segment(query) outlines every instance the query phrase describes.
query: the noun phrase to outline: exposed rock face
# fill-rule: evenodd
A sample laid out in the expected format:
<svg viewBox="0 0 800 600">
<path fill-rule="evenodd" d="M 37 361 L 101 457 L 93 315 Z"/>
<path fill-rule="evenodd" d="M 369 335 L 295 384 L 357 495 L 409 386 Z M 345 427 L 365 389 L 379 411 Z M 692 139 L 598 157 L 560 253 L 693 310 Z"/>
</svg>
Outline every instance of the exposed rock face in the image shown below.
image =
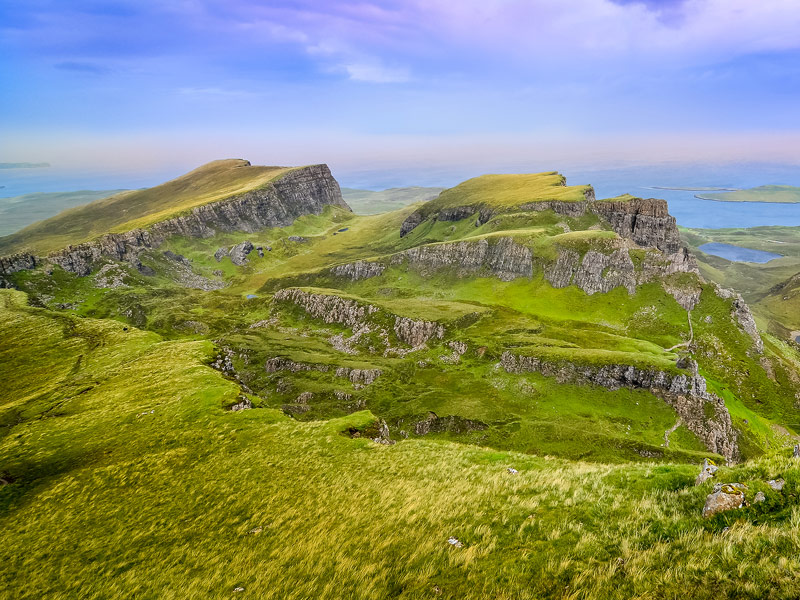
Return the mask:
<svg viewBox="0 0 800 600">
<path fill-rule="evenodd" d="M 169 237 L 175 235 L 190 237 L 210 237 L 219 232 L 241 231 L 251 233 L 270 227 L 282 227 L 290 225 L 298 217 L 308 214 L 319 214 L 328 204 L 350 210 L 342 198 L 339 186 L 326 165 L 316 165 L 292 170 L 261 188 L 223 200 L 193 208 L 189 214 L 162 221 L 147 228 L 116 234 L 107 234 L 95 241 L 68 247 L 47 256 L 46 261 L 61 266 L 64 270 L 84 276 L 90 273 L 94 264 L 102 257 L 137 264 L 139 253 L 146 249 L 156 248 Z M 28 254 L 20 254 L 0 259 L 0 276 L 35 267 L 43 260 Z"/>
<path fill-rule="evenodd" d="M 384 271 L 386 267 L 382 264 L 377 262 L 369 262 L 361 260 L 356 262 L 337 266 L 330 270 L 336 276 L 346 278 L 352 281 L 356 281 L 373 277 L 380 276 Z"/>
<path fill-rule="evenodd" d="M 338 367 L 335 373 L 337 377 L 341 377 L 349 379 L 357 388 L 372 384 L 383 372 L 379 369 L 354 369 L 347 367 Z"/>
<path fill-rule="evenodd" d="M 605 254 L 594 250 L 587 251 L 582 258 L 576 250 L 565 249 L 560 250 L 556 261 L 545 268 L 545 277 L 553 287 L 563 288 L 573 284 L 577 286 L 588 294 L 606 293 L 617 287 L 625 287 L 630 294 L 634 294 L 637 286 L 679 272 L 697 273 L 697 269 L 692 258 L 685 249 L 669 256 L 652 251 L 646 253 L 638 271 L 631 257 L 629 249 L 624 244 L 609 254 Z M 694 306 L 699 299 L 699 290 L 696 297 L 684 295 L 684 290 L 668 290 L 683 307 Z"/>
<path fill-rule="evenodd" d="M 591 210 L 604 218 L 621 237 L 631 239 L 638 245 L 642 247 L 654 247 L 667 254 L 674 254 L 682 250 L 682 245 L 674 216 L 669 215 L 667 201 L 655 199 L 636 199 L 617 201 L 602 200 L 591 203 Z"/>
<path fill-rule="evenodd" d="M 248 397 L 242 395 L 239 397 L 239 401 L 229 407 L 229 411 L 236 412 L 253 408 L 252 403 Z"/>
<path fill-rule="evenodd" d="M 445 221 L 459 221 L 478 213 L 475 225 L 478 227 L 488 222 L 498 212 L 491 206 L 480 204 L 468 205 L 444 208 L 438 212 L 428 213 L 424 206 L 407 217 L 401 225 L 400 236 L 403 237 L 409 233 L 426 220 Z M 588 188 L 585 192 L 586 202 L 570 202 L 550 200 L 536 201 L 523 204 L 515 208 L 516 211 L 541 211 L 552 210 L 558 214 L 575 217 L 585 214 L 589 202 L 594 202 L 595 198 L 594 189 Z"/>
<path fill-rule="evenodd" d="M 398 316 L 395 320 L 394 329 L 395 333 L 400 340 L 412 347 L 418 347 L 422 345 L 432 338 L 442 339 L 444 335 L 444 327 L 437 322 L 420 320 L 415 320 L 405 317 Z"/>
<path fill-rule="evenodd" d="M 478 274 L 482 272 L 493 275 L 505 281 L 509 281 L 518 277 L 532 277 L 532 253 L 530 249 L 515 242 L 509 237 L 505 237 L 492 244 L 485 239 L 475 242 L 467 241 L 426 245 L 413 248 L 392 257 L 392 263 L 396 264 L 406 260 L 410 266 L 423 272 L 445 268 L 455 268 L 459 276 Z"/>
<path fill-rule="evenodd" d="M 215 252 L 214 257 L 217 262 L 219 262 L 226 256 L 228 256 L 229 252 L 227 248 L 223 247 L 221 247 Z"/>
<path fill-rule="evenodd" d="M 333 295 L 327 295 L 311 293 L 295 288 L 289 288 L 278 291 L 274 296 L 274 300 L 294 303 L 314 318 L 322 319 L 326 324 L 338 323 L 349 327 L 353 327 L 364 321 L 367 316 L 378 311 L 377 307 L 360 303 L 356 301 Z"/>
<path fill-rule="evenodd" d="M 732 290 L 715 286 L 716 293 L 720 298 L 727 299 L 733 299 L 731 311 L 733 316 L 739 324 L 740 328 L 752 338 L 753 342 L 753 348 L 758 354 L 762 354 L 764 349 L 762 340 L 760 336 L 752 313 L 741 295 Z"/>
<path fill-rule="evenodd" d="M 486 424 L 480 421 L 467 419 L 456 415 L 441 417 L 437 416 L 435 412 L 429 412 L 426 418 L 413 424 L 413 430 L 416 435 L 425 435 L 431 433 L 440 433 L 444 432 L 459 433 L 465 433 L 471 431 L 483 430 L 487 428 Z"/>
<path fill-rule="evenodd" d="M 281 371 L 289 371 L 294 373 L 302 371 L 307 371 L 316 370 L 322 372 L 327 372 L 331 369 L 328 365 L 320 364 L 311 364 L 299 362 L 295 362 L 290 359 L 281 357 L 274 357 L 267 360 L 265 364 L 265 369 L 267 373 L 273 373 Z"/>
<path fill-rule="evenodd" d="M 744 490 L 746 488 L 743 484 L 735 483 L 730 484 L 717 484 L 714 489 L 713 493 L 708 495 L 703 509 L 702 516 L 708 518 L 725 511 L 741 508 L 745 505 L 745 495 Z"/>
<path fill-rule="evenodd" d="M 554 377 L 560 382 L 570 382 L 584 384 L 594 384 L 612 390 L 623 388 L 644 389 L 662 398 L 674 408 L 684 423 L 706 446 L 710 451 L 717 453 L 732 461 L 739 457 L 737 435 L 723 400 L 707 391 L 705 379 L 696 373 L 692 374 L 673 374 L 651 369 L 642 369 L 628 365 L 579 365 L 567 362 L 551 362 L 535 357 L 514 355 L 507 351 L 502 355 L 500 364 L 508 373 L 535 372 Z M 706 417 L 706 405 L 710 406 L 713 416 Z"/>
<path fill-rule="evenodd" d="M 254 245 L 248 240 L 247 240 L 235 245 L 230 249 L 229 255 L 232 262 L 238 266 L 243 266 L 248 262 L 247 255 L 254 250 Z"/>
</svg>

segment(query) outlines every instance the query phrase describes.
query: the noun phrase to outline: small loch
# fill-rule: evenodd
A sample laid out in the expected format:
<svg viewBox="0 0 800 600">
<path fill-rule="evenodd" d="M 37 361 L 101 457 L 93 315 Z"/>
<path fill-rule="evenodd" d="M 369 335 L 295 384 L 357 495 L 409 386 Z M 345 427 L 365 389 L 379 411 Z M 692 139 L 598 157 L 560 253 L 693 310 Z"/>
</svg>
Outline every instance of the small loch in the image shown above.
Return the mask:
<svg viewBox="0 0 800 600">
<path fill-rule="evenodd" d="M 766 263 L 779 258 L 783 258 L 783 255 L 775 253 L 747 248 L 724 243 L 710 242 L 697 247 L 703 252 L 707 254 L 720 257 L 734 262 Z"/>
</svg>

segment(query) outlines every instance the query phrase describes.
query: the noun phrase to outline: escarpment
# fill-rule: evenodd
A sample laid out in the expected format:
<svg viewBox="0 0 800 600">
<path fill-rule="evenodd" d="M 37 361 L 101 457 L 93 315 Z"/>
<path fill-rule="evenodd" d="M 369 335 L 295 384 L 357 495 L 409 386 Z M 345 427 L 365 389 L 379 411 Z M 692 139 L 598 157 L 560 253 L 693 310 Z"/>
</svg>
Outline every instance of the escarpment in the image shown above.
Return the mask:
<svg viewBox="0 0 800 600">
<path fill-rule="evenodd" d="M 140 253 L 145 250 L 156 248 L 171 236 L 206 238 L 221 232 L 255 232 L 266 228 L 288 226 L 301 216 L 311 214 L 320 214 L 328 204 L 349 210 L 341 195 L 341 190 L 326 165 L 314 165 L 291 170 L 262 187 L 222 200 L 192 208 L 189 213 L 164 220 L 143 229 L 136 229 L 122 233 L 109 233 L 93 241 L 67 247 L 41 258 L 25 253 L 0 258 L 0 276 L 7 276 L 19 271 L 32 268 L 46 262 L 57 265 L 67 271 L 81 275 L 88 275 L 98 260 L 105 259 L 128 262 L 138 266 Z"/>
<path fill-rule="evenodd" d="M 737 461 L 740 455 L 736 433 L 724 401 L 713 393 L 708 392 L 705 379 L 697 373 L 697 363 L 691 362 L 692 374 L 676 374 L 654 369 L 644 369 L 629 365 L 609 364 L 594 366 L 561 361 L 550 361 L 537 357 L 515 355 L 507 351 L 502 354 L 500 365 L 509 373 L 534 372 L 566 382 L 597 385 L 612 390 L 623 388 L 647 390 L 663 399 L 672 406 L 690 431 L 696 434 L 710 451 L 720 454 L 730 461 Z"/>
</svg>

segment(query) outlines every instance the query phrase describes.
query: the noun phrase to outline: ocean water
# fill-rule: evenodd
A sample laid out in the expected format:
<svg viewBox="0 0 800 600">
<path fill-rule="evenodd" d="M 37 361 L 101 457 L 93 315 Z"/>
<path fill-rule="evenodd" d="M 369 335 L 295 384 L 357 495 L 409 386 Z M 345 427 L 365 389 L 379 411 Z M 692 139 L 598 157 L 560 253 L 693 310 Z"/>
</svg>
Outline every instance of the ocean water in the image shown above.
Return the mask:
<svg viewBox="0 0 800 600">
<path fill-rule="evenodd" d="M 747 262 L 763 264 L 782 257 L 783 255 L 770 252 L 752 249 L 724 243 L 710 242 L 697 247 L 702 251 L 707 254 L 720 257 L 735 262 Z"/>
</svg>

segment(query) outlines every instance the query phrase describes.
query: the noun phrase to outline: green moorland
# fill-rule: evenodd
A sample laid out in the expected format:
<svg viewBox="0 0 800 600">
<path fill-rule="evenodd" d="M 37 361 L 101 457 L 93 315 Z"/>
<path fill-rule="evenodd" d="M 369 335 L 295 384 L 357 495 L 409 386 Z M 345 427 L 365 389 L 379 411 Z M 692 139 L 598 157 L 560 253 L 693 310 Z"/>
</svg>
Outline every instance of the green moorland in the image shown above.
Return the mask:
<svg viewBox="0 0 800 600">
<path fill-rule="evenodd" d="M 64 247 L 93 239 L 109 232 L 122 232 L 150 225 L 200 205 L 212 202 L 257 188 L 286 172 L 287 168 L 252 166 L 246 160 L 230 159 L 212 162 L 162 185 L 142 190 L 129 191 L 73 208 L 0 239 L 0 254 L 6 255 L 23 250 L 44 254 Z"/>
<path fill-rule="evenodd" d="M 700 199 L 733 202 L 759 202 L 782 203 L 800 203 L 800 187 L 781 185 L 765 185 L 758 187 L 733 191 L 704 192 L 695 196 Z"/>
<path fill-rule="evenodd" d="M 392 211 L 417 202 L 424 202 L 435 199 L 445 188 L 412 186 L 414 187 L 392 188 L 378 191 L 350 188 L 341 188 L 343 198 L 356 214 L 365 215 L 378 214 Z"/>
<path fill-rule="evenodd" d="M 20 291 L 0 290 L 0 368 L 5 376 L 0 411 L 0 585 L 11 597 L 264 598 L 655 598 L 794 597 L 800 572 L 800 463 L 790 457 L 800 426 L 797 348 L 765 332 L 762 356 L 732 315 L 732 303 L 690 273 L 676 273 L 638 286 L 633 294 L 622 287 L 589 295 L 574 285 L 555 289 L 546 277 L 562 252 L 608 254 L 628 246 L 595 214 L 572 217 L 517 208 L 553 193 L 578 194 L 549 175 L 529 176 L 527 193 L 513 179 L 497 181 L 490 196 L 470 192 L 464 205 L 476 208 L 501 198 L 505 209 L 478 227 L 474 215 L 455 222 L 429 220 L 401 239 L 400 226 L 419 204 L 378 215 L 356 215 L 335 206 L 299 219 L 290 227 L 201 238 L 176 237 L 139 257 L 144 268 L 102 260 L 86 278 L 49 265 L 8 277 Z M 701 459 L 725 460 L 708 449 L 666 401 L 643 389 L 611 389 L 552 374 L 509 372 L 500 366 L 505 352 L 584 370 L 619 365 L 688 376 L 683 359 L 693 358 L 711 390 L 722 398 L 737 434 L 741 463 L 722 467 L 716 479 L 694 486 Z M 405 251 L 495 247 L 509 238 L 532 253 L 532 273 L 506 282 L 487 271 L 465 272 L 460 260 L 437 267 L 412 266 Z M 331 310 L 315 315 L 275 294 L 286 287 L 345 303 L 364 317 L 348 326 Z M 704 519 L 700 511 L 715 481 L 745 483 L 748 506 Z M 404 318 L 430 322 L 443 332 L 416 349 L 403 341 L 395 324 Z M 337 275 L 336 266 L 379 259 L 384 270 L 367 279 Z M 214 252 L 245 240 L 259 247 L 240 266 Z M 664 288 L 698 293 L 698 304 L 687 313 Z M 632 247 L 628 256 L 639 271 L 655 251 Z M 375 443 L 385 421 L 394 445 Z M 779 476 L 787 482 L 779 492 L 765 482 Z M 246 398 L 251 410 L 228 410 Z"/>
<path fill-rule="evenodd" d="M 2 365 L 15 375 L 4 380 L 0 456 L 5 484 L 0 490 L 0 588 L 14 598 L 76 597 L 203 598 L 247 597 L 258 598 L 472 598 L 793 597 L 800 568 L 800 470 L 794 460 L 778 455 L 722 470 L 721 478 L 748 483 L 747 498 L 763 491 L 766 502 L 704 520 L 699 512 L 712 483 L 694 487 L 695 466 L 680 464 L 610 464 L 577 462 L 429 439 L 410 439 L 388 447 L 346 433 L 370 428 L 376 417 L 364 410 L 334 419 L 298 422 L 271 408 L 230 413 L 222 409 L 237 399 L 239 387 L 207 366 L 213 346 L 207 341 L 166 340 L 115 321 L 88 319 L 28 306 L 22 292 L 1 291 L 0 328 L 3 336 Z M 782 492 L 774 492 L 763 480 L 778 477 L 787 480 Z"/>
</svg>

